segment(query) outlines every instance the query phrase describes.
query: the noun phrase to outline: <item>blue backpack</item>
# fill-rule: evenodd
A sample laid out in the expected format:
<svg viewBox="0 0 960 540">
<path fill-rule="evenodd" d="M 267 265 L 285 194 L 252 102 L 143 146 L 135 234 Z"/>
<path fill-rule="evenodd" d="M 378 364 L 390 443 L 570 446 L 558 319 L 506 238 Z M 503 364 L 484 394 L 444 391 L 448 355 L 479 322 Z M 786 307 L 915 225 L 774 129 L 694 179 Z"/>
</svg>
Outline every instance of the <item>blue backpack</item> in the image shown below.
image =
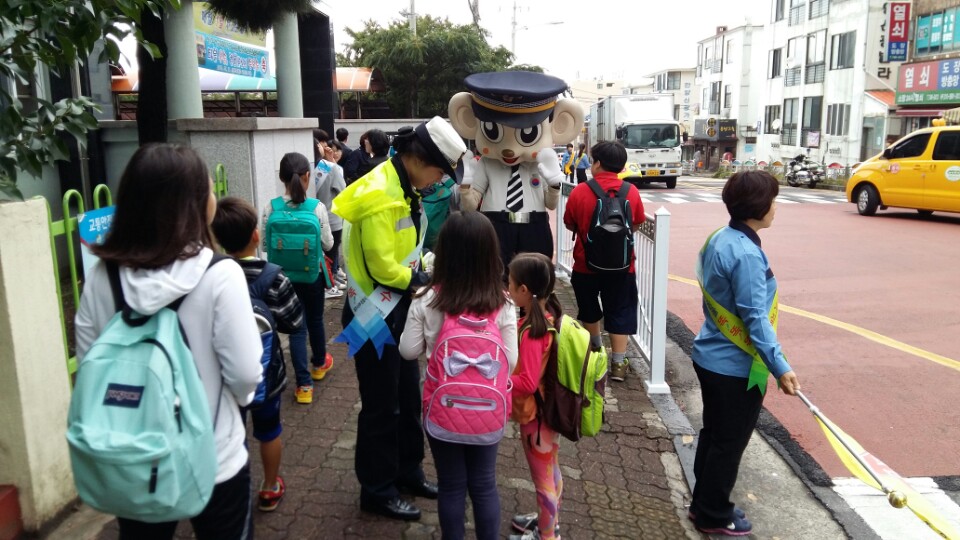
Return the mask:
<svg viewBox="0 0 960 540">
<path fill-rule="evenodd" d="M 183 297 L 148 317 L 134 312 L 124 299 L 117 266 L 108 263 L 107 269 L 118 312 L 110 320 L 80 363 L 68 415 L 67 438 L 76 488 L 81 499 L 96 510 L 120 517 L 147 522 L 167 522 L 196 516 L 204 509 L 212 494 L 218 465 L 214 435 L 216 419 L 212 420 L 206 394 L 177 313 Z M 214 256 L 210 267 L 226 257 Z"/>
<path fill-rule="evenodd" d="M 331 286 L 325 268 L 321 243 L 321 224 L 315 213 L 320 200 L 309 198 L 299 205 L 290 205 L 280 196 L 271 201 L 272 212 L 268 218 L 265 230 L 265 244 L 269 261 L 280 266 L 291 281 L 297 283 L 314 283 L 322 273 L 327 287 Z"/>
<path fill-rule="evenodd" d="M 266 402 L 276 397 L 286 388 L 287 382 L 285 363 L 280 341 L 273 316 L 265 301 L 269 289 L 281 271 L 280 266 L 266 261 L 263 269 L 258 277 L 248 285 L 251 301 L 260 332 L 263 349 L 261 360 L 263 372 L 263 377 L 256 389 L 253 400 L 247 407 L 251 410 L 258 409 Z"/>
</svg>

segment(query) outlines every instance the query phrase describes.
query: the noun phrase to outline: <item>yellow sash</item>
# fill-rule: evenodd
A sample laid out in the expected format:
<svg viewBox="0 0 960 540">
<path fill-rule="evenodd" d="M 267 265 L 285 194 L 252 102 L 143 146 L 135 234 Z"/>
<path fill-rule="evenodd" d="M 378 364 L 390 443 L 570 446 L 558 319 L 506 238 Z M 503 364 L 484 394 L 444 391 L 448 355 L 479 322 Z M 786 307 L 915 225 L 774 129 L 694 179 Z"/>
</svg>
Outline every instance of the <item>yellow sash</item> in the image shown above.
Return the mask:
<svg viewBox="0 0 960 540">
<path fill-rule="evenodd" d="M 571 152 L 568 160 L 564 168 L 564 173 L 568 175 L 571 174 L 574 161 L 575 153 Z"/>
<path fill-rule="evenodd" d="M 697 276 L 706 306 L 711 319 L 723 335 L 739 348 L 752 357 L 752 362 L 747 387 L 748 392 L 754 385 L 758 387 L 761 394 L 765 394 L 769 370 L 760 357 L 749 336 L 749 332 L 745 324 L 741 319 L 714 300 L 706 290 L 703 284 L 702 269 L 702 260 L 709 242 L 720 229 L 709 236 L 700 251 L 697 266 Z M 778 290 L 775 294 L 768 312 L 769 320 L 775 332 L 778 326 Z"/>
</svg>

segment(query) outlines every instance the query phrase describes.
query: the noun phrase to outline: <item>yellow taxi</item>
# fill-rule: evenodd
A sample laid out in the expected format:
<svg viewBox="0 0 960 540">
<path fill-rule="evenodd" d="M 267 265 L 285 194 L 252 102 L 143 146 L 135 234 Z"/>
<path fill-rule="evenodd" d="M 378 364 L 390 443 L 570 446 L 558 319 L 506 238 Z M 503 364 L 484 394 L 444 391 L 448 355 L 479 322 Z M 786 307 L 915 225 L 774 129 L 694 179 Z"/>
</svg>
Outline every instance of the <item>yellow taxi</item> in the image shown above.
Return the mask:
<svg viewBox="0 0 960 540">
<path fill-rule="evenodd" d="M 916 131 L 900 139 L 881 153 L 856 167 L 846 186 L 847 201 L 856 203 L 859 214 L 867 216 L 874 215 L 878 209 L 892 207 L 916 209 L 921 214 L 928 215 L 934 211 L 951 212 L 960 212 L 960 126 L 936 126 Z"/>
</svg>

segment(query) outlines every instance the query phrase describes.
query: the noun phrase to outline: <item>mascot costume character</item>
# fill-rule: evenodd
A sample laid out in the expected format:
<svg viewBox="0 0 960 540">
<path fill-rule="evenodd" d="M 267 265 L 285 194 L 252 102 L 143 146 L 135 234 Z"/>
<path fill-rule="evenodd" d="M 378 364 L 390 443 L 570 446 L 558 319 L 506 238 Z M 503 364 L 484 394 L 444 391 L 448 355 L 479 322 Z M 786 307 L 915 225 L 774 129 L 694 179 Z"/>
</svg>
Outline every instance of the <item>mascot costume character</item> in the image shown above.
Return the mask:
<svg viewBox="0 0 960 540">
<path fill-rule="evenodd" d="M 568 88 L 562 79 L 540 73 L 520 71 L 471 74 L 463 81 L 469 91 L 456 94 L 449 102 L 449 119 L 459 135 L 475 141 L 479 160 L 464 159 L 464 175 L 461 187 L 461 206 L 463 210 L 480 210 L 492 221 L 500 241 L 501 257 L 505 267 L 519 252 L 539 252 L 549 257 L 553 255 L 553 238 L 546 210 L 556 208 L 563 174 L 553 147 L 573 141 L 581 131 L 584 121 L 583 109 L 575 100 L 557 97 Z"/>
</svg>

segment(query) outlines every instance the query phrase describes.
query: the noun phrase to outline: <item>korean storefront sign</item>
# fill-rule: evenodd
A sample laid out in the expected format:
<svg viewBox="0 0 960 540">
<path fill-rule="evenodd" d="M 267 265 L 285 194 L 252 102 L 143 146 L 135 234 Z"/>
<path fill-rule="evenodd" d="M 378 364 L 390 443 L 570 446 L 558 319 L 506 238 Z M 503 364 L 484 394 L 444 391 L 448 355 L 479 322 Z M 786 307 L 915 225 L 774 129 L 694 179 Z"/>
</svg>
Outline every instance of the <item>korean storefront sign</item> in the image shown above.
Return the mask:
<svg viewBox="0 0 960 540">
<path fill-rule="evenodd" d="M 896 100 L 897 105 L 944 104 L 960 103 L 960 60 L 956 59 L 906 64 L 900 66 L 897 89 Z"/>
<path fill-rule="evenodd" d="M 885 5 L 886 11 L 886 33 L 884 37 L 886 42 L 885 59 L 886 62 L 896 62 L 905 61 L 907 57 L 908 35 L 910 16 L 910 2 L 890 2 Z"/>
</svg>

